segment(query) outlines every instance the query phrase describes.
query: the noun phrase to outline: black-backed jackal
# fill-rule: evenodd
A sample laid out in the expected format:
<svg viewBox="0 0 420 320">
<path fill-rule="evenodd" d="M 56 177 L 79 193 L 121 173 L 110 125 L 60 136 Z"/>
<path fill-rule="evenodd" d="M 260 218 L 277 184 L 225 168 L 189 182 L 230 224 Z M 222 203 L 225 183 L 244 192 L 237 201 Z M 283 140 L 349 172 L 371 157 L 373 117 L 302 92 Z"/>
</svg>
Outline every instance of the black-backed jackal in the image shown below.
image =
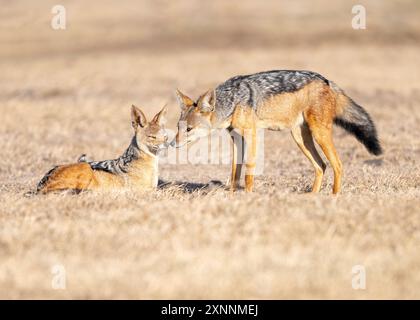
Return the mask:
<svg viewBox="0 0 420 320">
<path fill-rule="evenodd" d="M 298 146 L 314 166 L 315 176 L 312 192 L 319 192 L 326 166 L 316 149 L 314 141 L 319 145 L 334 170 L 333 194 L 340 192 L 342 173 L 342 165 L 333 143 L 332 134 L 333 124 L 337 124 L 355 136 L 372 154 L 379 155 L 382 151 L 374 124 L 367 112 L 343 92 L 337 85 L 315 72 L 287 70 L 276 70 L 248 75 L 234 77 L 230 79 L 204 94 L 195 101 L 177 90 L 177 94 L 181 107 L 181 114 L 178 124 L 178 133 L 172 144 L 178 147 L 195 141 L 209 134 L 213 129 L 227 129 L 232 133 L 239 134 L 241 140 L 247 144 L 245 183 L 246 192 L 253 189 L 257 139 L 256 130 L 262 128 L 273 130 L 289 129 Z M 238 139 L 233 139 L 231 190 L 235 190 L 239 183 L 244 155 L 242 151 L 238 152 Z"/>
<path fill-rule="evenodd" d="M 84 155 L 80 158 L 78 163 L 57 166 L 52 169 L 42 178 L 37 187 L 37 193 L 45 193 L 56 191 L 70 190 L 75 191 L 130 188 L 137 189 L 147 189 L 157 187 L 158 181 L 158 154 L 161 149 L 167 147 L 167 134 L 164 128 L 165 115 L 166 111 L 165 106 L 149 123 L 146 119 L 145 115 L 139 108 L 132 106 L 131 113 L 134 135 L 129 146 L 123 154 L 118 159 L 93 162 L 94 161 L 86 161 Z"/>
</svg>

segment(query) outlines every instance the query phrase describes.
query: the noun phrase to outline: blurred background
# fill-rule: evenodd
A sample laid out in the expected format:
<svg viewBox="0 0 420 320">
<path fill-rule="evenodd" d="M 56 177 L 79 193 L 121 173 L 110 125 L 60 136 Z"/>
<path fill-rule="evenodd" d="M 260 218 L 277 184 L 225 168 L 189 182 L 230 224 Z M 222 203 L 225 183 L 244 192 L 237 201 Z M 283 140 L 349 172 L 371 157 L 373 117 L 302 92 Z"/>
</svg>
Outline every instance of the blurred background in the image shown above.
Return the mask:
<svg viewBox="0 0 420 320">
<path fill-rule="evenodd" d="M 226 1 L 221 0 L 207 1 L 182 0 L 178 1 L 136 1 L 132 0 L 114 1 L 108 0 L 83 2 L 83 1 L 58 1 L 41 0 L 37 2 L 20 0 L 20 1 L 2 1 L 1 24 L 3 31 L 1 37 L 3 47 L 0 55 L 4 58 L 25 58 L 51 57 L 63 55 L 80 55 L 88 53 L 105 54 L 137 51 L 138 54 L 152 52 L 157 54 L 169 51 L 181 53 L 186 50 L 235 49 L 251 50 L 255 49 L 288 48 L 292 46 L 300 46 L 310 48 L 328 45 L 397 44 L 415 43 L 419 41 L 419 5 L 417 0 L 406 0 L 382 1 L 378 0 L 333 2 L 325 0 L 307 1 L 293 1 L 267 0 L 263 2 L 251 0 L 240 0 Z M 56 4 L 64 6 L 67 10 L 67 28 L 65 32 L 54 32 L 50 26 L 52 16 L 51 9 Z M 367 12 L 367 29 L 355 32 L 351 27 L 352 9 L 356 5 L 363 5 Z"/>
<path fill-rule="evenodd" d="M 290 1 L 268 0 L 263 2 L 250 0 L 180 1 L 59 1 L 3 1 L 1 2 L 0 23 L 1 110 L 6 111 L 2 118 L 3 133 L 9 137 L 18 136 L 31 137 L 26 147 L 33 143 L 37 156 L 59 162 L 63 155 L 71 159 L 89 149 L 95 158 L 118 154 L 131 134 L 128 121 L 129 107 L 133 103 L 144 108 L 150 117 L 166 102 L 170 107 L 168 128 L 174 129 L 179 114 L 174 92 L 176 87 L 193 97 L 235 75 L 274 69 L 309 69 L 320 73 L 337 83 L 371 112 L 384 117 L 391 116 L 386 107 L 391 109 L 404 102 L 409 106 L 419 100 L 419 78 L 416 67 L 419 55 L 420 31 L 420 2 L 413 0 L 371 1 Z M 366 30 L 352 29 L 352 7 L 360 3 L 366 10 Z M 58 4 L 66 8 L 66 29 L 54 30 L 50 24 L 55 15 L 51 9 Z M 12 139 L 4 151 L 11 160 L 15 157 Z M 55 146 L 41 151 L 36 147 L 42 140 Z M 406 117 L 415 126 L 416 118 Z M 17 169 L 15 164 L 12 160 L 9 167 Z M 402 113 L 411 113 L 407 108 Z"/>
</svg>

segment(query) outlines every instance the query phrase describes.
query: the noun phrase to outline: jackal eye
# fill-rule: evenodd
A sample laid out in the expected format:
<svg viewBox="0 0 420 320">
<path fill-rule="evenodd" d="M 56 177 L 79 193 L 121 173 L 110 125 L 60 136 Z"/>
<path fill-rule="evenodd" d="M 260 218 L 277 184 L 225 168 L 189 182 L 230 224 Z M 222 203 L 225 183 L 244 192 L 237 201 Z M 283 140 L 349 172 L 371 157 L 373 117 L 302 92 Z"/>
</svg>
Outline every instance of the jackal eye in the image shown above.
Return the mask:
<svg viewBox="0 0 420 320">
<path fill-rule="evenodd" d="M 187 127 L 186 131 L 189 132 L 194 128 L 191 127 Z"/>
<path fill-rule="evenodd" d="M 155 139 L 156 139 L 156 136 L 150 135 L 149 134 L 148 138 Z"/>
</svg>

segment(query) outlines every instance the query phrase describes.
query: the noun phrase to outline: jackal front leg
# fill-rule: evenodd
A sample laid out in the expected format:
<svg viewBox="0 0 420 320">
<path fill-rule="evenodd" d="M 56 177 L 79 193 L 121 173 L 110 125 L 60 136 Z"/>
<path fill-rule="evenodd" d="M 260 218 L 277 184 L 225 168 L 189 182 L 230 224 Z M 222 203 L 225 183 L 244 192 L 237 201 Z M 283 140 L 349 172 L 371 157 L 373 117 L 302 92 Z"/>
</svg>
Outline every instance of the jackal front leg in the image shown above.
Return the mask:
<svg viewBox="0 0 420 320">
<path fill-rule="evenodd" d="M 246 145 L 246 157 L 245 164 L 246 168 L 245 175 L 245 190 L 248 192 L 253 192 L 254 178 L 256 163 L 256 155 L 257 141 L 256 128 L 254 127 L 249 129 L 244 130 L 244 138 Z"/>
<path fill-rule="evenodd" d="M 244 140 L 243 133 L 239 133 L 233 129 L 229 130 L 232 140 L 232 164 L 230 180 L 230 188 L 233 193 L 239 186 L 240 182 L 242 167 L 244 161 Z"/>
</svg>

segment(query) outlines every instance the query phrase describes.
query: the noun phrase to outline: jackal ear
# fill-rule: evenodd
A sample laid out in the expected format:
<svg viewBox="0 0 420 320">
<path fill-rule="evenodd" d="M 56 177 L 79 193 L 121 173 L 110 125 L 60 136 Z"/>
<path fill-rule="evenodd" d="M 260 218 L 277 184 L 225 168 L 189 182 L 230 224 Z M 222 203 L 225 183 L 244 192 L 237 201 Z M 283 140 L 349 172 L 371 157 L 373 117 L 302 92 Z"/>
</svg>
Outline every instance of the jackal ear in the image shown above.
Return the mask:
<svg viewBox="0 0 420 320">
<path fill-rule="evenodd" d="M 200 111 L 205 112 L 210 112 L 214 111 L 215 107 L 216 99 L 216 94 L 214 89 L 207 91 L 206 93 L 199 98 L 199 102 L 198 104 L 200 108 Z"/>
<path fill-rule="evenodd" d="M 176 91 L 176 95 L 180 106 L 182 110 L 186 109 L 191 106 L 194 105 L 194 101 L 184 94 L 178 89 Z"/>
<path fill-rule="evenodd" d="M 165 124 L 166 122 L 166 117 L 167 109 L 166 105 L 165 105 L 160 112 L 155 115 L 152 121 L 153 122 L 161 126 Z"/>
<path fill-rule="evenodd" d="M 146 126 L 147 122 L 147 120 L 144 114 L 140 109 L 133 105 L 132 104 L 131 115 L 132 126 L 135 131 L 137 131 L 138 126 L 142 127 Z"/>
</svg>

